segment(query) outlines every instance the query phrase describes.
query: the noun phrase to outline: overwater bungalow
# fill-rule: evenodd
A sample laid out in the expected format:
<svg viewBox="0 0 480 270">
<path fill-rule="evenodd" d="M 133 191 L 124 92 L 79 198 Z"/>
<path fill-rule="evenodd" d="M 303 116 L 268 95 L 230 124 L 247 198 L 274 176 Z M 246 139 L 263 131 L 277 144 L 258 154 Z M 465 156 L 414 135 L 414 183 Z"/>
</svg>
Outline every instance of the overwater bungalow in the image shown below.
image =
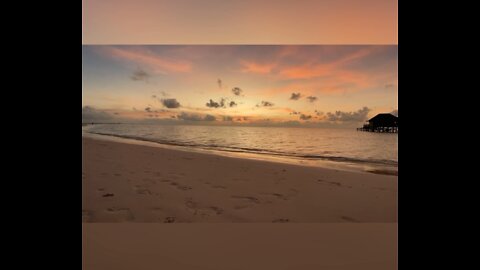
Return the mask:
<svg viewBox="0 0 480 270">
<path fill-rule="evenodd" d="M 379 132 L 398 133 L 398 117 L 393 115 L 394 114 L 386 113 L 381 113 L 370 119 L 360 128 L 357 128 L 357 130 L 362 131 L 375 132 Z"/>
</svg>

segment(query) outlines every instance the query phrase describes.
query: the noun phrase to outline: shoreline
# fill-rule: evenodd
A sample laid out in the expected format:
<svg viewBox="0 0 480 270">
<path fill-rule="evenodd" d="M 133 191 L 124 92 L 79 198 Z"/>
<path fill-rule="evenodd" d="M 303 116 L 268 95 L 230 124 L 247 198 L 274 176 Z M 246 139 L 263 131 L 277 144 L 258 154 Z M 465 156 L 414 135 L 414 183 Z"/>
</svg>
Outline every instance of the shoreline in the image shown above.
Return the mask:
<svg viewBox="0 0 480 270">
<path fill-rule="evenodd" d="M 184 151 L 188 152 L 203 153 L 235 158 L 255 160 L 288 164 L 295 164 L 301 166 L 328 168 L 333 168 L 339 170 L 355 172 L 361 172 L 377 174 L 398 176 L 398 167 L 391 165 L 380 165 L 367 162 L 360 162 L 356 163 L 347 161 L 337 161 L 325 159 L 312 159 L 290 156 L 274 155 L 259 153 L 251 153 L 247 152 L 222 150 L 191 146 L 171 144 L 152 141 L 140 138 L 133 138 L 110 134 L 92 133 L 87 131 L 83 131 L 82 137 L 137 145 L 141 145 Z"/>
<path fill-rule="evenodd" d="M 174 149 L 96 139 L 82 136 L 82 221 L 88 222 L 238 222 L 397 222 L 397 176 L 323 168 L 250 159 Z"/>
</svg>

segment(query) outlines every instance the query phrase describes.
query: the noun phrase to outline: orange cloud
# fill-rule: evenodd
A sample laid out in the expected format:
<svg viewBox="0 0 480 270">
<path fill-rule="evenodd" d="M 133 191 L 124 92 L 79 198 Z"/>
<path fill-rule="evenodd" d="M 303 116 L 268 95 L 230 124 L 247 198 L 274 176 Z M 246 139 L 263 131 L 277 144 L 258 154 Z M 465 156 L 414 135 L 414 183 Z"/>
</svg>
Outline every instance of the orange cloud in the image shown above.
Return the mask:
<svg viewBox="0 0 480 270">
<path fill-rule="evenodd" d="M 251 73 L 266 74 L 270 73 L 275 66 L 276 65 L 275 63 L 267 64 L 261 64 L 249 61 L 242 60 L 241 62 L 242 68 L 241 72 Z"/>
<path fill-rule="evenodd" d="M 298 66 L 290 66 L 286 65 L 286 67 L 282 68 L 279 73 L 280 77 L 284 79 L 305 79 L 318 77 L 333 76 L 337 74 L 341 69 L 342 71 L 342 66 L 351 62 L 365 57 L 371 54 L 375 48 L 371 47 L 369 48 L 365 48 L 361 50 L 356 51 L 330 63 L 314 64 L 306 64 Z"/>
<path fill-rule="evenodd" d="M 190 62 L 175 60 L 167 59 L 163 58 L 148 50 L 143 48 L 127 49 L 115 47 L 105 47 L 102 51 L 109 56 L 117 59 L 124 60 L 148 67 L 152 72 L 161 74 L 178 73 L 183 73 L 191 71 L 192 66 Z"/>
</svg>

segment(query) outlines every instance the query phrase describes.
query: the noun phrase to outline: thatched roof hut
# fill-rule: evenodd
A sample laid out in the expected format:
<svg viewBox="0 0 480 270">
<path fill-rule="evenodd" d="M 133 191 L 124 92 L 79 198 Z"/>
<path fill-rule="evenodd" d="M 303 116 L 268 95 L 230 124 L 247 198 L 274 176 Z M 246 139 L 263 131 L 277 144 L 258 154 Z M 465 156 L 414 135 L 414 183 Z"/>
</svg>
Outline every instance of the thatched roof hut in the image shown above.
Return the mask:
<svg viewBox="0 0 480 270">
<path fill-rule="evenodd" d="M 377 127 L 398 127 L 398 117 L 393 115 L 389 113 L 380 113 L 382 114 L 378 114 L 374 117 L 368 120 L 370 126 L 374 128 Z"/>
</svg>

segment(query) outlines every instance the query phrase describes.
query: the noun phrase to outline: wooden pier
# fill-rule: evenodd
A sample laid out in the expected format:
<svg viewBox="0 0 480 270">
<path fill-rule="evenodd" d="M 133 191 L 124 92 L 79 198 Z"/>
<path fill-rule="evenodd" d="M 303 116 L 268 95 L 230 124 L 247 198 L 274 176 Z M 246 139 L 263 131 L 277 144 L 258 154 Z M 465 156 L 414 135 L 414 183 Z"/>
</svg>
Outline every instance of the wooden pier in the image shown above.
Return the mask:
<svg viewBox="0 0 480 270">
<path fill-rule="evenodd" d="M 365 127 L 357 128 L 357 131 L 377 132 L 382 133 L 398 133 L 398 127 L 380 127 L 372 128 L 367 126 L 363 126 Z"/>
</svg>

